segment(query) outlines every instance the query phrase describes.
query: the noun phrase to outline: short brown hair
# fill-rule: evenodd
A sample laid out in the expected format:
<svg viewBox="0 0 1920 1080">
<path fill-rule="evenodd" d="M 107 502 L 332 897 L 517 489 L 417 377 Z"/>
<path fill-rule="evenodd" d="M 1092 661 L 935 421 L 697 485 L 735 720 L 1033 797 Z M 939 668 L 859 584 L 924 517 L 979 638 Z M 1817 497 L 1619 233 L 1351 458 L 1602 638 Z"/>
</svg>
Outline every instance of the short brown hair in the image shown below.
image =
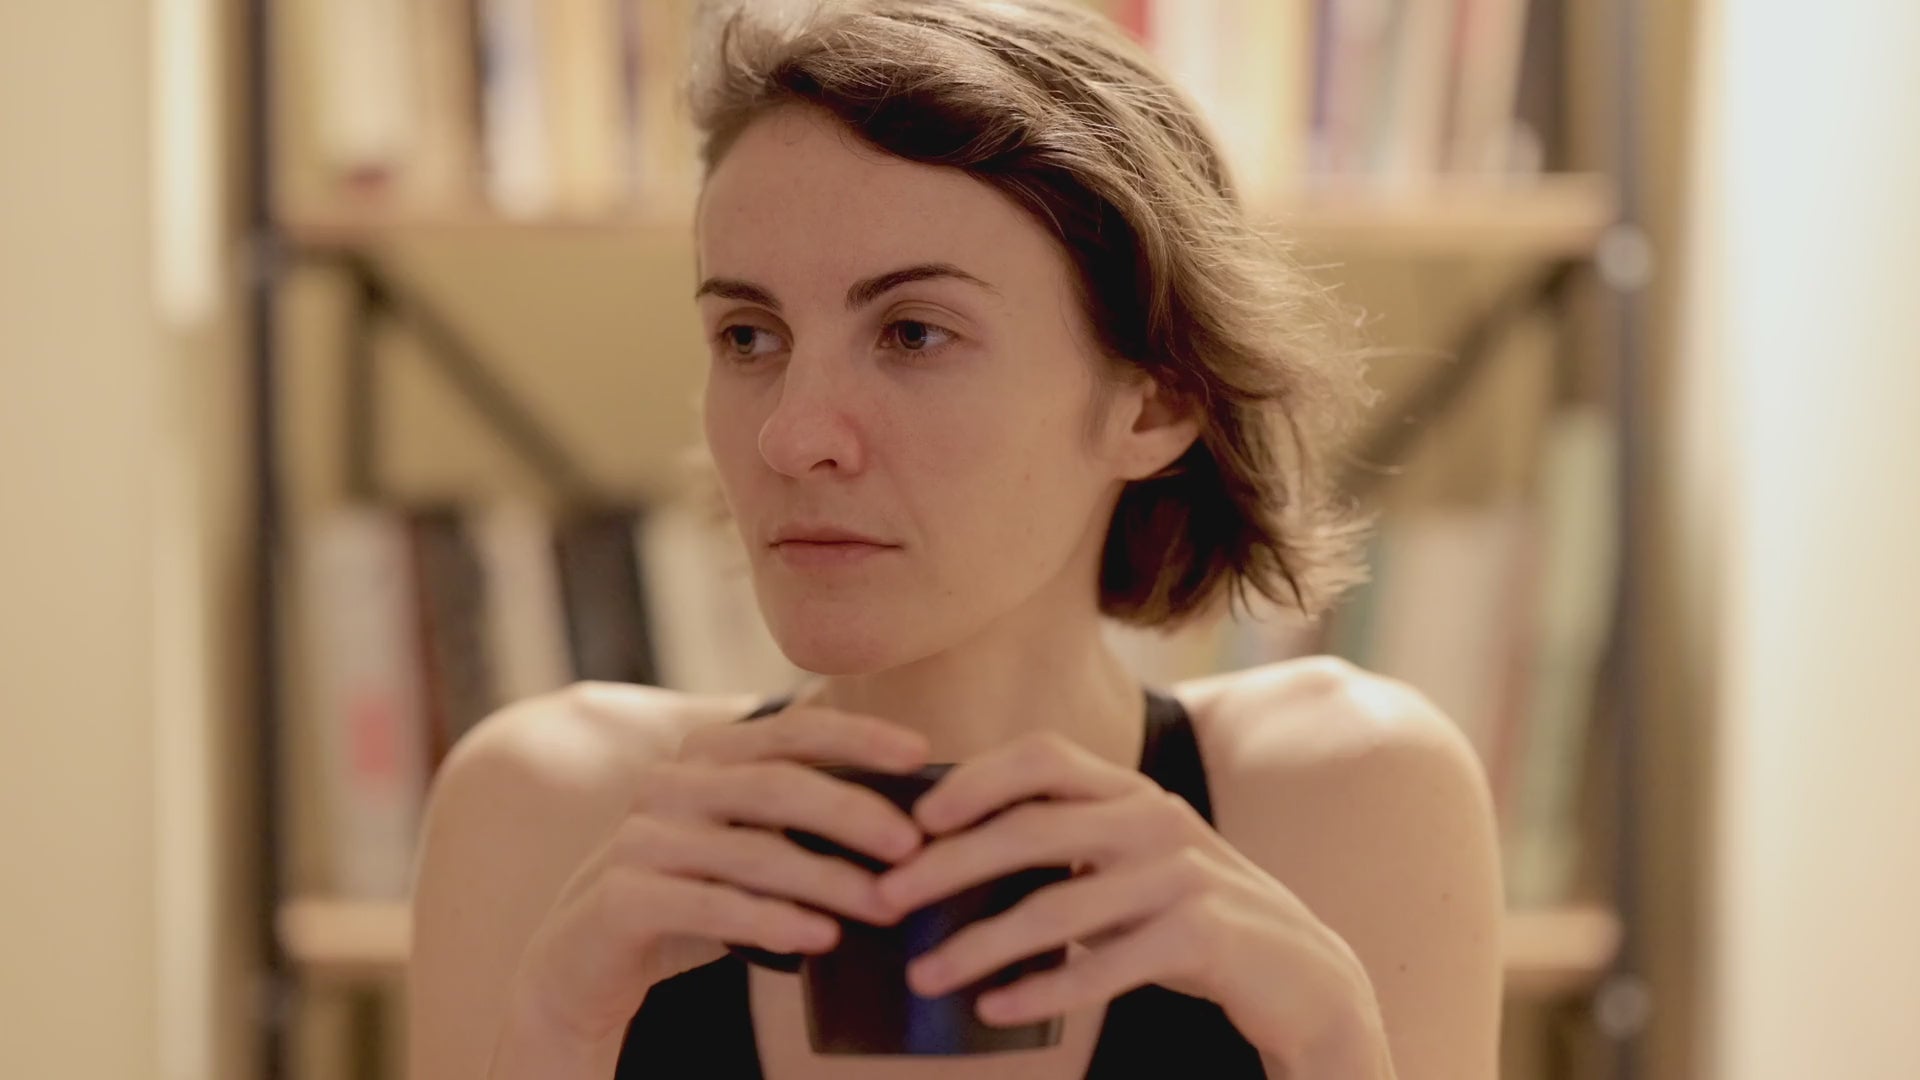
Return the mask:
<svg viewBox="0 0 1920 1080">
<path fill-rule="evenodd" d="M 782 21 L 750 4 L 722 14 L 695 61 L 690 97 L 704 174 L 709 177 L 747 126 L 776 107 L 798 104 L 822 108 L 874 147 L 909 161 L 956 168 L 1008 195 L 1060 241 L 1075 265 L 1086 326 L 1115 374 L 1140 368 L 1201 416 L 1201 435 L 1174 467 L 1123 489 L 1105 541 L 1099 587 L 1102 613 L 1135 625 L 1169 627 L 1216 608 L 1223 595 L 1246 603 L 1248 589 L 1315 619 L 1347 588 L 1367 580 L 1362 548 L 1371 522 L 1337 493 L 1325 460 L 1337 431 L 1375 398 L 1340 306 L 1289 257 L 1283 242 L 1252 224 L 1205 122 L 1142 48 L 1104 17 L 1060 0 L 813 0 L 801 16 Z"/>
</svg>

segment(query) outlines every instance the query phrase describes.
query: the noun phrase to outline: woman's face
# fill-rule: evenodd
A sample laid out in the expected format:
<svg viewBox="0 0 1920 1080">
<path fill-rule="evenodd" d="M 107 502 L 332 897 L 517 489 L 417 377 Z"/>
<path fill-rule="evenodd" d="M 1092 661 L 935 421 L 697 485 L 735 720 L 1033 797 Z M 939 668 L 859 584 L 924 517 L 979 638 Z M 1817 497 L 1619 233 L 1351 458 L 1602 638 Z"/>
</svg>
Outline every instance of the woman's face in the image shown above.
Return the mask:
<svg viewBox="0 0 1920 1080">
<path fill-rule="evenodd" d="M 741 136 L 707 183 L 698 215 L 699 315 L 711 351 L 704 410 L 705 432 L 725 496 L 749 553 L 756 592 L 771 630 L 793 663 L 819 674 L 856 674 L 881 670 L 931 655 L 1012 619 L 1052 618 L 1093 608 L 1099 548 L 1122 480 L 1161 468 L 1181 447 L 1159 456 L 1122 430 L 1084 437 L 1095 388 L 1095 361 L 1083 345 L 1067 256 L 1041 227 L 998 192 L 956 171 L 907 162 L 863 145 L 821 111 L 786 107 L 759 120 Z M 1127 427 L 1144 391 L 1117 391 L 1104 428 Z M 875 544 L 823 543 L 844 532 Z"/>
</svg>

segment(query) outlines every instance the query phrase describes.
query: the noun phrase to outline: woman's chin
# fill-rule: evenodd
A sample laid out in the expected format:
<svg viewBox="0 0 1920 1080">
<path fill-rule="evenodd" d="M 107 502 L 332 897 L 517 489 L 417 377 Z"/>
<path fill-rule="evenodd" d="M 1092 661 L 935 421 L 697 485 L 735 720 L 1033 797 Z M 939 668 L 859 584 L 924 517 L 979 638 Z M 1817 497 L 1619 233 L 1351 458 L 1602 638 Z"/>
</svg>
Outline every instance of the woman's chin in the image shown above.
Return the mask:
<svg viewBox="0 0 1920 1080">
<path fill-rule="evenodd" d="M 821 617 L 770 620 L 770 629 L 782 652 L 791 663 L 803 670 L 820 676 L 851 676 L 869 674 L 899 666 L 913 659 L 911 635 L 876 625 L 864 625 L 858 620 L 843 615 L 838 617 Z"/>
<path fill-rule="evenodd" d="M 870 674 L 898 666 L 904 662 L 898 647 L 888 647 L 879 642 L 846 640 L 841 638 L 823 639 L 820 635 L 807 634 L 794 637 L 778 637 L 782 652 L 793 665 L 802 670 L 819 676 L 854 676 Z"/>
</svg>

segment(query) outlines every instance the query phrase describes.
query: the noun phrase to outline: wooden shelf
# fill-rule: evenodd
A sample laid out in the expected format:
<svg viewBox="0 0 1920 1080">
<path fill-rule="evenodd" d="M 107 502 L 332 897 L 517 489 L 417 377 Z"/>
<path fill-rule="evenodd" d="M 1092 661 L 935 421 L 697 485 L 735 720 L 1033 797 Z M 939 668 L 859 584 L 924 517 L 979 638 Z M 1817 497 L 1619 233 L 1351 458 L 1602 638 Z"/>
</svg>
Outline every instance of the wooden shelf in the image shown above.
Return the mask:
<svg viewBox="0 0 1920 1080">
<path fill-rule="evenodd" d="M 398 976 L 410 950 L 410 909 L 404 902 L 358 901 L 307 897 L 290 900 L 281 906 L 276 922 L 280 945 L 303 974 L 323 978 L 349 979 Z"/>
<path fill-rule="evenodd" d="M 1503 944 L 1507 992 L 1510 997 L 1539 998 L 1572 993 L 1594 985 L 1612 962 L 1620 945 L 1621 925 L 1614 912 L 1597 905 L 1574 905 L 1565 907 L 1508 913 Z"/>
<path fill-rule="evenodd" d="M 307 898 L 289 902 L 280 910 L 278 926 L 281 942 L 299 969 L 310 977 L 330 979 L 397 978 L 402 971 L 409 948 L 410 916 L 404 903 L 358 902 Z M 1507 993 L 1515 997 L 1541 997 L 1573 992 L 1593 984 L 1609 965 L 1619 944 L 1620 930 L 1616 917 L 1604 908 L 1576 906 L 1510 914 L 1504 940 Z"/>
<path fill-rule="evenodd" d="M 1390 189 L 1354 185 L 1310 188 L 1257 202 L 1257 212 L 1309 247 L 1331 253 L 1396 257 L 1577 257 L 1590 253 L 1615 214 L 1610 184 L 1603 175 L 1561 174 L 1496 182 L 1441 178 L 1417 187 Z M 459 237 L 552 237 L 622 235 L 643 243 L 688 243 L 692 226 L 681 214 L 635 212 L 603 216 L 514 219 L 481 208 L 445 209 L 417 213 L 371 208 L 298 211 L 284 215 L 283 228 L 297 244 L 318 249 L 373 247 L 387 242 Z"/>
<path fill-rule="evenodd" d="M 1591 253 L 1617 214 L 1610 180 L 1597 174 L 1560 174 L 1498 182 L 1440 178 L 1424 186 L 1393 190 L 1351 186 L 1310 189 L 1260 205 L 1264 214 L 1305 245 L 1333 253 L 1396 257 L 1504 257 L 1527 258 L 1580 257 Z"/>
</svg>

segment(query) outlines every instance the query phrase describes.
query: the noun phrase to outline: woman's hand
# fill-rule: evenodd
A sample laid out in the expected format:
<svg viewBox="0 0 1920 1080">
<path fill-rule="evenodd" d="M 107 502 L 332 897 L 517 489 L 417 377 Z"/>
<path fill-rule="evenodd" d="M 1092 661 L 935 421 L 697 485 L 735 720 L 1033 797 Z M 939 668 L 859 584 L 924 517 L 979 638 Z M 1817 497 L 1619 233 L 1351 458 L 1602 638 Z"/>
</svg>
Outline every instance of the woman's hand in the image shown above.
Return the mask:
<svg viewBox="0 0 1920 1080">
<path fill-rule="evenodd" d="M 1022 868 L 1041 865 L 1072 865 L 1075 877 L 1040 890 L 999 916 L 968 925 L 909 966 L 909 985 L 927 997 L 967 984 L 1017 960 L 1066 944 L 1087 947 L 1061 966 L 980 997 L 981 1019 L 1009 1025 L 1104 1002 L 1148 982 L 1217 1002 L 1244 1036 L 1264 1053 L 1290 1065 L 1363 1028 L 1378 1010 L 1364 969 L 1343 940 L 1317 919 L 1291 891 L 1225 841 L 1186 801 L 1137 771 L 1110 764 L 1061 736 L 1041 732 L 1019 739 L 955 767 L 914 806 L 914 817 L 933 839 L 922 851 L 881 876 L 878 890 L 897 914 Z M 967 828 L 1002 807 L 992 821 Z M 1007 806 L 1043 795 L 1051 800 Z"/>
<path fill-rule="evenodd" d="M 630 811 L 606 842 L 582 862 L 529 942 L 516 980 L 515 999 L 523 1013 L 540 1018 L 542 1026 L 590 1043 L 620 1034 L 652 984 L 723 955 L 726 941 L 782 952 L 820 953 L 836 945 L 839 927 L 825 912 L 841 913 L 876 925 L 892 921 L 874 891 L 875 875 L 849 861 L 809 852 L 777 831 L 789 827 L 821 835 L 890 863 L 919 849 L 923 836 L 915 823 L 879 794 L 808 767 L 805 762 L 853 763 L 888 772 L 910 772 L 925 764 L 929 748 L 924 736 L 886 721 L 819 707 L 794 707 L 763 719 L 705 726 L 687 735 L 672 758 L 652 764 L 637 779 Z"/>
</svg>

